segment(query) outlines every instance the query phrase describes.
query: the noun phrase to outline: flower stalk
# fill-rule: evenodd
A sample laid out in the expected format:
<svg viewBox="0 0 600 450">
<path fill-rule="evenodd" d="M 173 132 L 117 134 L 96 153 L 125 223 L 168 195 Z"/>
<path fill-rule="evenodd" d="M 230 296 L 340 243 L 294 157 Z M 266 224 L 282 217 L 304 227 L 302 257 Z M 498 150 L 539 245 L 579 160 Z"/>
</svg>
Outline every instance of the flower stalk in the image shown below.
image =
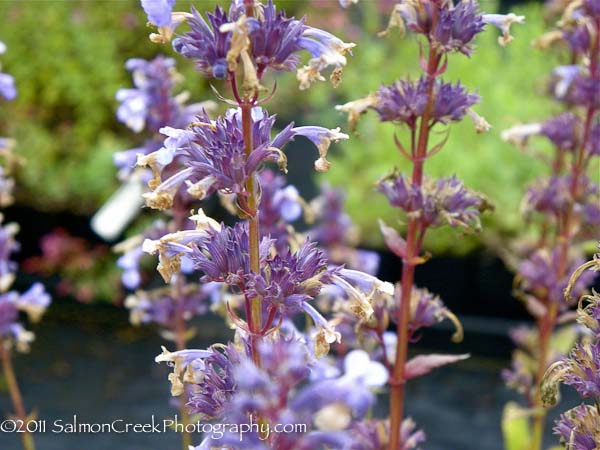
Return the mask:
<svg viewBox="0 0 600 450">
<path fill-rule="evenodd" d="M 411 338 L 408 325 L 410 318 L 410 302 L 405 301 L 398 304 L 397 331 L 398 338 L 397 342 L 396 357 L 390 383 L 390 450 L 394 450 L 400 447 L 400 432 L 403 419 L 406 362 L 408 358 L 408 346 Z M 430 128 L 429 123 L 431 111 L 433 104 L 433 88 L 440 57 L 429 42 L 429 50 L 427 72 L 427 94 L 426 107 L 420 123 L 417 146 L 414 145 L 415 140 L 411 138 L 412 172 L 412 183 L 420 188 L 423 182 L 423 173 L 429 139 Z M 421 218 L 410 218 L 407 226 L 406 249 L 406 256 L 403 260 L 401 280 L 402 299 L 410 299 L 413 288 L 416 263 L 415 262 L 421 251 L 422 244 L 427 228 Z"/>
<path fill-rule="evenodd" d="M 15 412 L 16 417 L 23 422 L 23 426 L 24 430 L 21 434 L 22 445 L 24 450 L 35 450 L 35 444 L 32 434 L 27 431 L 30 418 L 26 411 L 21 393 L 13 367 L 10 351 L 6 347 L 4 342 L 0 339 L 0 358 L 2 362 L 3 373 Z"/>
</svg>

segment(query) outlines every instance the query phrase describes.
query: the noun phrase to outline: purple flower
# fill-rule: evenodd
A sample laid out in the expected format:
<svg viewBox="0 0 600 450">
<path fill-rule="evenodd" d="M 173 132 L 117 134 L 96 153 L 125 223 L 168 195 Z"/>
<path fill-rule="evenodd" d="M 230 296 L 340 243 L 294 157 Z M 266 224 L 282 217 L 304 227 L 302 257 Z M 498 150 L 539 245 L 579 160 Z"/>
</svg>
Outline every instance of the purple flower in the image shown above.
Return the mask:
<svg viewBox="0 0 600 450">
<path fill-rule="evenodd" d="M 424 76 L 416 82 L 401 80 L 388 87 L 383 85 L 377 93 L 377 100 L 374 108 L 379 114 L 382 121 L 392 121 L 403 122 L 413 129 L 416 125 L 416 120 L 425 114 L 427 103 L 427 91 L 428 81 Z M 458 83 L 454 85 L 440 81 L 436 81 L 433 87 L 433 111 L 430 117 L 430 124 L 440 123 L 445 124 L 454 121 L 458 121 L 462 119 L 470 107 L 479 102 L 479 95 L 468 93 L 465 88 Z"/>
<path fill-rule="evenodd" d="M 578 106 L 596 108 L 600 108 L 600 80 L 593 78 L 587 74 L 577 73 L 572 79 L 570 89 L 566 95 L 565 99 L 567 103 Z"/>
<path fill-rule="evenodd" d="M 595 407 L 591 405 L 580 405 L 562 414 L 558 420 L 557 420 L 553 429 L 554 433 L 560 437 L 561 443 L 569 445 L 569 449 L 574 450 L 595 450 L 600 439 L 600 415 Z"/>
<path fill-rule="evenodd" d="M 525 16 L 518 16 L 513 13 L 507 14 L 484 14 L 482 17 L 484 23 L 492 25 L 498 28 L 502 34 L 498 39 L 499 45 L 504 46 L 511 42 L 513 38 L 510 34 L 510 27 L 514 24 L 520 24 L 524 23 Z"/>
<path fill-rule="evenodd" d="M 301 89 L 308 88 L 314 81 L 323 79 L 321 72 L 331 66 L 335 68 L 331 76 L 334 86 L 340 82 L 341 72 L 346 63 L 346 55 L 354 45 L 345 43 L 329 33 L 304 25 L 304 21 L 286 17 L 285 12 L 278 12 L 270 0 L 262 9 L 262 14 L 256 17 L 245 17 L 243 9 L 234 3 L 228 14 L 220 8 L 216 9 L 214 14 L 207 14 L 209 25 L 194 8 L 187 19 L 190 25 L 191 31 L 176 39 L 173 44 L 175 50 L 184 56 L 195 60 L 198 70 L 209 77 L 225 79 L 237 68 L 239 58 L 244 54 L 249 55 L 259 78 L 266 69 L 293 71 L 299 62 L 298 51 L 307 50 L 312 56 L 307 65 L 298 69 L 297 74 Z"/>
<path fill-rule="evenodd" d="M 583 0 L 583 9 L 586 15 L 587 15 L 592 18 L 596 19 L 600 18 L 600 2 L 597 0 Z"/>
<path fill-rule="evenodd" d="M 344 210 L 345 194 L 342 189 L 334 189 L 324 183 L 321 187 L 321 194 L 310 202 L 311 210 L 315 214 L 316 224 L 307 233 L 312 239 L 317 241 L 325 248 L 328 261 L 340 265 L 344 264 L 349 268 L 366 272 L 373 275 L 377 273 L 379 265 L 379 257 L 377 253 L 365 250 L 358 250 L 354 248 L 358 240 L 358 232 L 351 219 Z"/>
<path fill-rule="evenodd" d="M 199 110 L 202 105 L 184 105 L 184 97 L 174 95 L 174 89 L 180 77 L 175 70 L 175 61 L 171 58 L 159 56 L 149 61 L 137 58 L 129 59 L 126 63 L 126 67 L 132 74 L 134 85 L 134 89 L 120 89 L 115 96 L 120 103 L 117 113 L 118 119 L 134 131 L 139 132 L 145 128 L 154 133 L 164 126 L 184 127 L 192 120 L 193 114 Z"/>
<path fill-rule="evenodd" d="M 210 355 L 202 360 L 202 364 L 197 366 L 199 370 L 199 375 L 191 390 L 188 401 L 188 405 L 191 413 L 198 414 L 204 419 L 208 419 L 217 418 L 221 416 L 228 405 L 237 388 L 237 383 L 235 378 L 234 369 L 240 362 L 240 356 L 232 343 L 220 350 L 215 346 L 212 350 Z"/>
<path fill-rule="evenodd" d="M 306 28 L 303 19 L 299 20 L 287 18 L 284 11 L 278 11 L 271 0 L 263 8 L 262 17 L 255 26 L 251 28 L 249 35 L 251 43 L 252 56 L 261 71 L 268 67 L 274 70 L 294 71 L 300 58 L 295 54 L 302 49 L 303 35 Z"/>
<path fill-rule="evenodd" d="M 15 262 L 11 260 L 11 255 L 20 249 L 20 244 L 15 240 L 15 236 L 18 231 L 18 225 L 11 223 L 0 226 L 0 291 L 5 291 L 9 288 L 13 281 L 17 266 Z M 0 214 L 0 222 L 3 218 Z"/>
<path fill-rule="evenodd" d="M 247 276 L 250 272 L 248 226 L 247 222 L 239 222 L 233 227 L 222 226 L 220 230 L 211 229 L 193 241 L 193 248 L 188 252 L 195 269 L 203 272 L 201 282 L 224 282 L 232 286 L 244 285 Z M 272 241 L 263 237 L 260 248 L 262 263 L 264 263 Z"/>
<path fill-rule="evenodd" d="M 433 43 L 436 48 L 445 52 L 458 51 L 468 56 L 472 55 L 473 47 L 470 43 L 478 33 L 482 32 L 484 28 L 484 23 L 481 15 L 478 11 L 478 6 L 476 2 L 472 1 L 461 1 L 453 8 L 442 8 L 439 14 L 433 33 Z"/>
<path fill-rule="evenodd" d="M 45 292 L 44 288 L 39 282 L 31 286 L 29 290 L 22 294 L 12 291 L 0 295 L 0 342 L 5 340 L 8 345 L 14 344 L 19 351 L 26 352 L 29 350 L 29 345 L 34 339 L 34 334 L 26 330 L 19 321 L 19 312 L 21 311 L 26 313 L 30 321 L 34 322 L 38 321 L 45 312 L 51 301 L 49 295 Z"/>
<path fill-rule="evenodd" d="M 231 45 L 231 33 L 221 33 L 219 28 L 230 21 L 228 16 L 222 8 L 216 7 L 214 14 L 208 13 L 207 15 L 210 26 L 205 21 L 202 16 L 196 9 L 192 8 L 191 15 L 187 21 L 191 30 L 173 41 L 173 49 L 187 58 L 195 59 L 197 69 L 205 75 L 209 77 L 220 79 L 224 79 L 228 77 L 228 71 L 227 54 Z"/>
<path fill-rule="evenodd" d="M 303 202 L 297 190 L 294 186 L 286 186 L 286 181 L 285 177 L 277 175 L 272 170 L 266 169 L 259 174 L 259 181 L 261 189 L 260 208 L 259 212 L 260 226 L 261 233 L 265 236 L 273 239 L 278 250 L 284 252 L 289 244 L 289 232 L 288 228 L 289 224 L 298 220 L 302 216 L 303 208 Z"/>
<path fill-rule="evenodd" d="M 558 149 L 570 151 L 574 150 L 578 147 L 579 139 L 579 133 L 580 121 L 579 117 L 572 113 L 567 112 L 548 120 L 542 125 L 541 134 L 547 137 Z"/>
<path fill-rule="evenodd" d="M 544 250 L 539 250 L 535 252 L 527 259 L 523 261 L 519 267 L 519 272 L 521 276 L 521 288 L 541 299 L 546 298 L 550 301 L 558 304 L 562 310 L 568 307 L 567 303 L 564 299 L 564 291 L 568 284 L 569 280 L 569 276 L 563 276 L 557 280 L 557 267 L 559 267 L 560 250 L 557 248 L 551 252 Z M 586 271 L 582 275 L 575 283 L 570 294 L 576 298 L 582 295 L 585 290 L 593 281 L 596 275 L 593 271 Z M 580 259 L 571 258 L 568 265 L 567 275 L 573 272 L 582 264 Z"/>
<path fill-rule="evenodd" d="M 431 327 L 441 322 L 445 319 L 451 320 L 456 327 L 456 331 L 453 340 L 460 342 L 463 337 L 463 333 L 462 326 L 455 315 L 446 307 L 440 297 L 431 293 L 426 289 L 413 288 L 410 300 L 409 334 L 414 338 L 414 334 L 420 329 L 426 327 Z M 401 294 L 397 287 L 397 293 L 398 303 L 389 309 L 389 315 L 395 323 L 397 316 L 397 310 L 403 301 Z"/>
<path fill-rule="evenodd" d="M 141 0 L 141 4 L 150 22 L 155 25 L 161 27 L 165 27 L 171 25 L 171 13 L 176 0 Z"/>
<path fill-rule="evenodd" d="M 170 286 L 148 292 L 138 291 L 126 298 L 125 305 L 130 310 L 130 320 L 133 325 L 154 323 L 172 331 L 176 328 L 178 319 L 182 318 L 187 321 L 199 315 L 206 313 L 210 305 L 212 291 L 218 287 L 210 283 L 201 286 L 191 285 L 184 286 L 178 296 L 174 297 L 174 293 Z"/>
<path fill-rule="evenodd" d="M 17 93 L 15 85 L 14 78 L 10 75 L 0 72 L 0 96 L 4 97 L 7 100 L 12 100 L 16 97 Z M 6 49 L 6 45 L 2 42 L 0 42 L 0 54 L 5 53 Z"/>
<path fill-rule="evenodd" d="M 190 131 L 184 130 L 162 129 L 163 134 L 168 132 L 172 137 L 177 132 L 177 138 L 173 142 L 165 141 L 165 148 L 138 160 L 138 164 L 151 166 L 157 175 L 152 184 L 154 191 L 145 195 L 148 206 L 160 209 L 169 207 L 175 194 L 184 181 L 188 187 L 187 192 L 195 198 L 202 199 L 215 191 L 235 194 L 240 208 L 248 214 L 254 213 L 246 210 L 246 182 L 267 162 L 277 163 L 284 169 L 287 161 L 281 149 L 286 144 L 299 135 L 306 137 L 316 145 L 320 156 L 315 165 L 317 170 L 325 168 L 329 164 L 326 157 L 330 142 L 349 138 L 338 129 L 330 130 L 320 127 L 294 127 L 291 123 L 272 139 L 271 132 L 276 116 L 269 116 L 266 111 L 256 107 L 252 111 L 253 125 L 253 150 L 250 156 L 246 156 L 241 119 L 241 111 L 230 109 L 225 116 L 212 121 L 205 115 L 198 116 Z M 181 156 L 182 169 L 166 180 L 161 182 L 159 175 L 165 163 L 176 156 Z M 163 163 L 159 164 L 164 152 L 166 157 Z"/>
<path fill-rule="evenodd" d="M 261 297 L 264 303 L 272 306 L 282 313 L 292 314 L 303 310 L 303 303 L 311 300 L 318 295 L 324 283 L 328 282 L 332 271 L 327 269 L 327 261 L 322 251 L 316 248 L 316 244 L 306 240 L 297 251 L 293 253 L 288 250 L 287 254 L 271 256 L 265 260 L 260 274 L 250 274 L 246 293 L 250 298 Z"/>
<path fill-rule="evenodd" d="M 600 156 L 600 122 L 597 122 L 592 126 L 589 139 L 588 141 L 587 150 L 590 155 L 596 156 Z"/>
<path fill-rule="evenodd" d="M 590 42 L 590 38 L 589 31 L 587 25 L 583 24 L 584 25 L 575 25 L 572 29 L 562 30 L 563 37 L 567 42 L 573 52 L 582 54 L 589 51 Z"/>
<path fill-rule="evenodd" d="M 567 371 L 563 378 L 563 383 L 572 387 L 577 391 L 582 398 L 589 398 L 600 397 L 600 340 L 593 343 L 586 342 L 578 343 L 569 355 Z"/>
<path fill-rule="evenodd" d="M 524 199 L 524 204 L 527 211 L 536 211 L 543 214 L 548 214 L 552 216 L 556 219 L 562 216 L 563 213 L 574 201 L 572 194 L 572 179 L 571 175 L 562 175 L 540 180 L 532 187 L 528 191 Z M 574 207 L 575 212 L 583 215 L 584 221 L 592 225 L 598 224 L 597 219 L 600 188 L 587 177 L 582 176 L 578 178 L 577 197 Z"/>
<path fill-rule="evenodd" d="M 453 227 L 460 227 L 477 230 L 480 228 L 480 213 L 490 207 L 482 195 L 469 190 L 455 177 L 443 178 L 438 180 L 426 179 L 421 187 L 411 183 L 404 175 L 393 173 L 379 181 L 378 190 L 387 197 L 391 205 L 403 209 L 409 217 L 421 217 L 427 226 L 439 226 L 447 224 Z"/>
<path fill-rule="evenodd" d="M 12 76 L 4 73 L 0 73 L 0 95 L 7 100 L 13 100 L 17 95 L 14 79 Z"/>
</svg>

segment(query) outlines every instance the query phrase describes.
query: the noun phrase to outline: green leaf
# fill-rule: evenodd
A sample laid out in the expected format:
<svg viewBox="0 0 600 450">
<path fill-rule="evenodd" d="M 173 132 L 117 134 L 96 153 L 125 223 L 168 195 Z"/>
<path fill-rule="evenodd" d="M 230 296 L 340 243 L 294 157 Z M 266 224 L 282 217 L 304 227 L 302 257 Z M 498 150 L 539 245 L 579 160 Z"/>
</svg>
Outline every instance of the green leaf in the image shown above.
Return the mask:
<svg viewBox="0 0 600 450">
<path fill-rule="evenodd" d="M 551 347 L 556 351 L 562 354 L 568 354 L 573 347 L 577 339 L 577 334 L 574 325 L 570 325 L 562 328 L 555 332 L 552 337 L 551 342 Z"/>
<path fill-rule="evenodd" d="M 531 415 L 531 411 L 524 409 L 514 402 L 510 402 L 505 405 L 502 420 L 502 430 L 504 438 L 505 450 L 528 450 L 530 447 L 531 436 L 530 423 L 529 419 Z"/>
</svg>

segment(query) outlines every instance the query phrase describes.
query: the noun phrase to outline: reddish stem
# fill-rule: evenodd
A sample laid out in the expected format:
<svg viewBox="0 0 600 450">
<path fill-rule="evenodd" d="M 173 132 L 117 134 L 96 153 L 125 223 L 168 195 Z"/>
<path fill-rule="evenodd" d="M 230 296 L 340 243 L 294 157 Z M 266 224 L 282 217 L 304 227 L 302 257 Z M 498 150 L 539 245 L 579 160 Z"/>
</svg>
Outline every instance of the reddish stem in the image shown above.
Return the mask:
<svg viewBox="0 0 600 450">
<path fill-rule="evenodd" d="M 29 421 L 29 418 L 26 411 L 21 393 L 13 367 L 10 352 L 5 346 L 7 344 L 0 339 L 0 357 L 2 360 L 2 365 L 5 379 L 15 412 L 17 418 L 23 422 L 25 431 L 21 435 L 22 443 L 24 450 L 35 450 L 35 445 L 32 434 L 27 431 L 27 425 Z"/>
<path fill-rule="evenodd" d="M 566 278 L 569 265 L 569 250 L 573 243 L 575 231 L 579 225 L 575 220 L 574 210 L 575 204 L 579 202 L 582 193 L 579 188 L 580 180 L 585 175 L 587 158 L 586 153 L 591 134 L 591 129 L 597 108 L 591 103 L 586 110 L 582 141 L 573 155 L 573 160 L 571 168 L 571 178 L 570 193 L 571 201 L 558 221 L 561 225 L 558 236 L 559 258 L 556 274 L 556 280 Z M 535 407 L 541 412 L 534 417 L 533 430 L 533 436 L 531 450 L 539 450 L 542 446 L 546 414 L 543 411 L 539 387 L 547 367 L 550 347 L 549 343 L 558 318 L 558 308 L 555 303 L 547 302 L 547 312 L 538 322 L 539 344 L 540 353 L 536 375 L 536 386 L 538 387 L 535 398 Z M 599 77 L 599 66 L 598 55 L 600 48 L 600 20 L 595 20 L 595 34 L 591 45 L 590 68 L 590 78 L 596 81 Z"/>
<path fill-rule="evenodd" d="M 402 267 L 401 292 L 400 302 L 397 315 L 397 340 L 396 357 L 390 383 L 391 388 L 390 399 L 390 435 L 389 450 L 398 450 L 401 446 L 400 430 L 403 418 L 405 387 L 405 369 L 408 353 L 409 336 L 410 304 L 411 295 L 414 283 L 415 259 L 420 254 L 422 241 L 425 233 L 425 228 L 420 218 L 415 219 L 411 218 L 408 222 L 407 239 L 406 237 L 407 250 Z M 433 105 L 433 91 L 436 73 L 440 58 L 430 44 L 427 69 L 427 104 L 425 112 L 421 118 L 417 145 L 414 149 L 414 138 L 411 152 L 415 156 L 412 171 L 412 181 L 413 185 L 421 186 L 423 181 L 423 172 L 424 162 L 426 158 L 430 127 L 430 121 Z"/>
</svg>

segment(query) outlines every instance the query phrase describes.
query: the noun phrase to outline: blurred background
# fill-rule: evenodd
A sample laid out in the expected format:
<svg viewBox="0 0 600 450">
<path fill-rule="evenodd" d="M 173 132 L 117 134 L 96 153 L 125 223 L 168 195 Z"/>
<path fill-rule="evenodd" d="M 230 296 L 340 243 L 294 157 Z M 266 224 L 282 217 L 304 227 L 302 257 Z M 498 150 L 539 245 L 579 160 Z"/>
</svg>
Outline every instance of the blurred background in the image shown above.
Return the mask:
<svg viewBox="0 0 600 450">
<path fill-rule="evenodd" d="M 144 14 L 136 0 L 58 1 L 3 0 L 0 4 L 0 38 L 9 48 L 2 57 L 3 71 L 15 76 L 19 97 L 0 106 L 0 135 L 16 138 L 17 152 L 25 161 L 17 172 L 16 204 L 5 211 L 6 220 L 19 222 L 22 247 L 17 258 L 22 265 L 16 288 L 42 279 L 55 298 L 46 318 L 34 328 L 38 338 L 29 354 L 16 359 L 26 401 L 48 419 L 76 414 L 94 421 L 125 416 L 133 420 L 169 414 L 167 372 L 152 361 L 163 342 L 151 328 L 130 327 L 111 242 L 105 242 L 89 228 L 90 218 L 119 186 L 112 158 L 114 152 L 138 146 L 144 139 L 116 121 L 116 90 L 133 85 L 123 63 L 131 57 L 151 58 L 160 53 L 174 56 L 171 47 L 151 44 Z M 494 126 L 489 134 L 477 135 L 468 120 L 452 129 L 446 149 L 428 162 L 428 171 L 434 175 L 454 173 L 469 186 L 486 194 L 497 210 L 485 216 L 483 233 L 470 237 L 442 231 L 432 232 L 426 246 L 435 257 L 418 272 L 417 283 L 439 294 L 465 324 L 466 340 L 458 346 L 448 342 L 449 330 L 441 326 L 427 333 L 419 345 L 437 351 L 471 352 L 474 358 L 458 366 L 447 368 L 412 383 L 409 392 L 409 412 L 428 434 L 427 449 L 488 450 L 502 449 L 500 418 L 503 404 L 512 397 L 500 381 L 499 371 L 508 364 L 512 347 L 506 335 L 508 328 L 528 318 L 523 307 L 511 295 L 512 276 L 498 256 L 504 244 L 523 228 L 518 210 L 525 186 L 544 170 L 541 164 L 500 139 L 500 131 L 516 124 L 542 120 L 560 107 L 544 96 L 546 78 L 558 61 L 552 55 L 532 49 L 531 41 L 546 30 L 541 3 L 500 4 L 483 0 L 481 8 L 488 12 L 511 10 L 526 17 L 526 25 L 514 29 L 515 41 L 505 49 L 497 45 L 495 32 L 480 34 L 473 57 L 452 56 L 446 77 L 479 92 L 483 100 L 476 110 Z M 394 2 L 361 0 L 358 6 L 343 11 L 336 0 L 278 2 L 292 15 L 308 15 L 310 25 L 323 26 L 345 40 L 358 43 L 338 89 L 323 83 L 300 93 L 294 75 L 286 74 L 277 79 L 278 92 L 267 108 L 279 116 L 279 123 L 315 124 L 346 129 L 345 117 L 333 108 L 408 74 L 417 74 L 418 51 L 412 37 L 379 39 L 376 34 L 385 27 Z M 366 114 L 353 138 L 334 148 L 330 173 L 312 174 L 313 153 L 300 142 L 289 147 L 289 181 L 309 200 L 323 181 L 347 190 L 347 210 L 361 231 L 361 246 L 379 251 L 383 259 L 380 277 L 392 281 L 399 276 L 399 262 L 383 251 L 377 218 L 394 224 L 398 219 L 383 197 L 372 190 L 377 178 L 404 163 L 393 146 L 393 127 L 379 124 L 375 115 Z M 178 448 L 177 436 L 137 435 L 51 436 L 37 436 L 39 449 L 106 449 L 111 444 L 122 450 Z M 175 55 L 178 71 L 185 75 L 181 86 L 195 102 L 214 98 L 207 82 L 194 70 L 192 62 Z M 219 333 L 218 323 L 204 318 L 193 346 L 203 347 Z M 5 416 L 10 404 L 0 384 L 0 412 Z M 212 8 L 216 1 L 194 1 L 199 10 Z M 1 449 L 18 449 L 18 440 L 0 444 Z M 177 1 L 177 10 L 187 10 L 190 2 Z M 122 238 L 136 232 L 137 221 Z M 217 204 L 207 208 L 218 217 Z"/>
</svg>

